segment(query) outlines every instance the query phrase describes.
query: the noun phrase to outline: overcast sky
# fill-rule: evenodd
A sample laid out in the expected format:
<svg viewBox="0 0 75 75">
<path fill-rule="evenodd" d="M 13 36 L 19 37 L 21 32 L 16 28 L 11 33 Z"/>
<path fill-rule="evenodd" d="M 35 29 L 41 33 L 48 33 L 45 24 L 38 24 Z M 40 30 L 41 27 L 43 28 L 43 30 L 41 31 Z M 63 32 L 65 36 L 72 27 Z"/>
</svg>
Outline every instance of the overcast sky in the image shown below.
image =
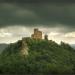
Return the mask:
<svg viewBox="0 0 75 75">
<path fill-rule="evenodd" d="M 61 40 L 62 41 L 73 44 L 75 43 L 75 3 L 71 0 L 71 2 L 66 0 L 61 0 L 59 3 L 59 0 L 55 1 L 57 0 L 50 1 L 46 0 L 11 0 L 13 1 L 9 0 L 0 0 L 0 43 L 9 43 L 14 42 L 22 38 L 23 37 L 28 37 L 33 33 L 33 29 L 35 28 L 39 28 L 43 33 L 44 34 L 48 34 L 49 36 L 48 38 L 57 42 L 58 44 Z"/>
</svg>

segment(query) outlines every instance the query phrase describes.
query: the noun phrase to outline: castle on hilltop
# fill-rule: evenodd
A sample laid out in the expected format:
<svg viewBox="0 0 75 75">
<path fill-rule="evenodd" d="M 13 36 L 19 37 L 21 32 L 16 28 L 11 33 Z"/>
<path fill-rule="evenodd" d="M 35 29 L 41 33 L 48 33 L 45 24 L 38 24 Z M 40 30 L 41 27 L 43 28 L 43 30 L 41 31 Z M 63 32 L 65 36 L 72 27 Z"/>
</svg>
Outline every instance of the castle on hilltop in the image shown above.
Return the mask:
<svg viewBox="0 0 75 75">
<path fill-rule="evenodd" d="M 31 36 L 31 38 L 36 39 L 37 41 L 37 39 L 41 40 L 42 38 L 42 31 L 39 31 L 37 27 L 36 29 L 35 27 L 34 32 Z M 48 35 L 46 35 L 45 34 L 44 39 L 48 40 Z"/>
<path fill-rule="evenodd" d="M 22 44 L 21 51 L 22 55 L 28 55 L 28 47 L 26 41 L 26 39 L 31 38 L 37 40 L 42 40 L 43 39 L 42 35 L 42 31 L 40 31 L 36 28 L 35 30 L 34 28 L 34 33 L 30 36 L 32 37 L 26 37 L 22 38 L 21 46 Z M 48 35 L 44 35 L 44 39 L 47 40 L 48 40 Z"/>
<path fill-rule="evenodd" d="M 43 35 L 41 30 L 40 32 L 38 28 L 36 28 L 35 27 L 34 32 L 31 36 L 32 37 L 23 37 L 22 39 L 23 41 L 27 39 L 27 38 L 31 38 L 37 40 L 42 40 L 43 39 Z M 44 36 L 45 41 L 46 40 L 48 40 L 48 35 L 46 33 Z"/>
</svg>

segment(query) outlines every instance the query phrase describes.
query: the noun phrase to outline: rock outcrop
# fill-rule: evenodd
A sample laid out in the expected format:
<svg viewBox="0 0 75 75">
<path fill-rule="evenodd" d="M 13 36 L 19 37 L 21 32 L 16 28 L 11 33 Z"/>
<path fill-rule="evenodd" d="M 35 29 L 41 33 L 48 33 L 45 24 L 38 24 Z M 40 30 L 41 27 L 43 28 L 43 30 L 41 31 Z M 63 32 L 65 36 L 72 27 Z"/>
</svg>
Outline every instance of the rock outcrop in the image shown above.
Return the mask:
<svg viewBox="0 0 75 75">
<path fill-rule="evenodd" d="M 22 39 L 21 43 L 22 41 L 21 46 L 21 54 L 24 55 L 28 55 L 28 48 L 25 38 L 23 39 Z"/>
</svg>

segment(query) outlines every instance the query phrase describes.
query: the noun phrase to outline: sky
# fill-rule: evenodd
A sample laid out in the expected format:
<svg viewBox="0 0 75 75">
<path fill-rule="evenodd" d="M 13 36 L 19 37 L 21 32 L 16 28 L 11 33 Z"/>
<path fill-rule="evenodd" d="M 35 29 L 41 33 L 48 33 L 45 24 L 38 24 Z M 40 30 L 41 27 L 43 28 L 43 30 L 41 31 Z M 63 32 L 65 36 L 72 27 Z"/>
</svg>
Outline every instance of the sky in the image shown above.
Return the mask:
<svg viewBox="0 0 75 75">
<path fill-rule="evenodd" d="M 61 43 L 59 42 L 63 41 L 70 44 L 75 44 L 75 2 L 71 1 L 63 0 L 49 0 L 51 1 L 47 0 L 0 0 L 0 43 L 12 43 L 17 41 L 18 40 L 22 39 L 22 37 L 30 37 L 33 32 L 33 29 L 36 28 L 37 28 L 43 32 L 43 35 L 48 34 L 48 36 L 49 40 L 53 40 L 57 42 L 57 43 Z"/>
</svg>

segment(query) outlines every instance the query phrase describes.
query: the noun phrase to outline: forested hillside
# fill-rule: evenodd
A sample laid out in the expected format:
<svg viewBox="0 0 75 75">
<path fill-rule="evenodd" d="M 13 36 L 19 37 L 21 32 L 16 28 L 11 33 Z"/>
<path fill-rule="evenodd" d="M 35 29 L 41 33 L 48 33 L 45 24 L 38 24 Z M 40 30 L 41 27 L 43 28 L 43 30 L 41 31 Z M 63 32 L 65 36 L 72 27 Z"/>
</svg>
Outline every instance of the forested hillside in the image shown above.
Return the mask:
<svg viewBox="0 0 75 75">
<path fill-rule="evenodd" d="M 29 38 L 24 39 L 26 40 L 19 40 L 18 42 L 11 44 L 4 50 L 0 56 L 0 73 L 15 74 L 40 74 L 42 75 L 47 74 L 45 75 L 50 74 L 60 74 L 58 75 L 63 74 L 75 74 L 75 51 L 74 49 L 69 46 L 71 45 L 66 44 L 63 42 L 62 41 L 60 45 L 59 45 L 53 41 L 51 40 L 36 40 Z M 22 44 L 22 41 L 26 43 L 28 48 L 28 55 L 23 55 L 20 53 L 22 46 L 21 48 Z"/>
<path fill-rule="evenodd" d="M 1 44 L 0 45 L 0 53 L 9 45 L 7 44 L 3 44 L 5 43 Z"/>
</svg>

